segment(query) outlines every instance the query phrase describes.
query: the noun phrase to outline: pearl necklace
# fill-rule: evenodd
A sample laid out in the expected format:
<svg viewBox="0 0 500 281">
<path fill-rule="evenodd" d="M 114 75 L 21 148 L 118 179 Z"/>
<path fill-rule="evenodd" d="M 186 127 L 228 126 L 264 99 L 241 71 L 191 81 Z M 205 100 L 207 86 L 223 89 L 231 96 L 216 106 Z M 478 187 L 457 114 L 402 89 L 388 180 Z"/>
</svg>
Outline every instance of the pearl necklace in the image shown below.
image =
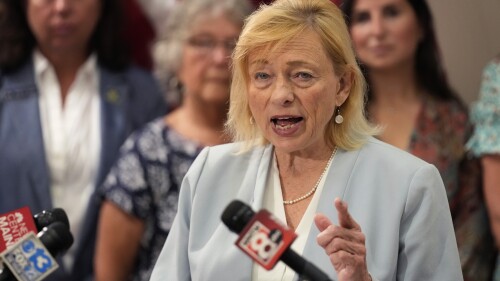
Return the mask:
<svg viewBox="0 0 500 281">
<path fill-rule="evenodd" d="M 326 173 L 337 151 L 337 147 L 335 147 L 323 171 L 313 188 L 308 192 L 302 196 L 298 198 L 291 200 L 283 200 L 283 204 L 286 205 L 291 205 L 303 200 L 311 196 L 317 189 L 322 179 Z"/>
</svg>

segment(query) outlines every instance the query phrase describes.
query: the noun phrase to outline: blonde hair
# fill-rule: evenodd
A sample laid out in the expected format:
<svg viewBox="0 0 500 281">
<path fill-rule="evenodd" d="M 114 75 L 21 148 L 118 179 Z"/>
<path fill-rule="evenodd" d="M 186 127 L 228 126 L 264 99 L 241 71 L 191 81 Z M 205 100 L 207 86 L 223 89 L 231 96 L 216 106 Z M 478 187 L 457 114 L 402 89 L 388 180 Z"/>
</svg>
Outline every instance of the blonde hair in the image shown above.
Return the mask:
<svg viewBox="0 0 500 281">
<path fill-rule="evenodd" d="M 243 142 L 242 153 L 255 145 L 263 145 L 269 143 L 257 126 L 251 124 L 250 119 L 252 115 L 248 104 L 247 93 L 249 80 L 248 67 L 248 57 L 251 52 L 265 50 L 270 52 L 277 49 L 298 36 L 306 30 L 311 30 L 318 34 L 321 39 L 323 47 L 333 64 L 335 73 L 340 76 L 347 74 L 345 79 L 353 78 L 349 96 L 341 107 L 341 113 L 344 118 L 343 124 L 335 124 L 333 116 L 326 128 L 325 136 L 327 144 L 347 150 L 357 149 L 365 143 L 368 137 L 376 134 L 379 129 L 369 124 L 364 114 L 364 107 L 366 84 L 364 77 L 356 61 L 348 30 L 341 11 L 329 0 L 278 0 L 270 5 L 263 5 L 247 19 L 232 56 L 233 60 L 232 68 L 233 76 L 230 98 L 230 107 L 226 124 L 226 129 L 235 142 Z"/>
</svg>

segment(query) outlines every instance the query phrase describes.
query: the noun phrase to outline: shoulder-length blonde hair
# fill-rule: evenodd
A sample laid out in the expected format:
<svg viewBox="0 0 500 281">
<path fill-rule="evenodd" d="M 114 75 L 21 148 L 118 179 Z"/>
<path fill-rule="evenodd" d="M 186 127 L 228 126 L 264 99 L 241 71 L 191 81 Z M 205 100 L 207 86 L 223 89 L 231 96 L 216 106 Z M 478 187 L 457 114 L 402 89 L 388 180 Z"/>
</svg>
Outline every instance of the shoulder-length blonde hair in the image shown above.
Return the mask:
<svg viewBox="0 0 500 281">
<path fill-rule="evenodd" d="M 340 76 L 351 73 L 344 77 L 352 77 L 352 84 L 349 96 L 341 107 L 341 112 L 345 120 L 341 125 L 334 122 L 334 115 L 327 126 L 325 134 L 326 142 L 332 146 L 336 145 L 340 148 L 347 150 L 357 149 L 365 143 L 368 137 L 377 133 L 378 129 L 369 124 L 364 114 L 364 99 L 366 84 L 364 77 L 357 64 L 348 31 L 341 11 L 329 0 L 278 0 L 270 5 L 263 5 L 247 19 L 232 56 L 232 67 L 233 75 L 230 98 L 230 107 L 226 124 L 226 129 L 235 142 L 245 142 L 242 151 L 246 151 L 255 145 L 260 145 L 269 143 L 257 126 L 250 123 L 251 114 L 247 98 L 249 78 L 248 67 L 248 57 L 251 52 L 266 50 L 270 52 L 277 49 L 298 36 L 306 30 L 311 30 L 317 33 L 321 39 L 323 47 L 331 60 L 336 74 Z M 336 94 L 332 90 L 332 95 Z"/>
</svg>

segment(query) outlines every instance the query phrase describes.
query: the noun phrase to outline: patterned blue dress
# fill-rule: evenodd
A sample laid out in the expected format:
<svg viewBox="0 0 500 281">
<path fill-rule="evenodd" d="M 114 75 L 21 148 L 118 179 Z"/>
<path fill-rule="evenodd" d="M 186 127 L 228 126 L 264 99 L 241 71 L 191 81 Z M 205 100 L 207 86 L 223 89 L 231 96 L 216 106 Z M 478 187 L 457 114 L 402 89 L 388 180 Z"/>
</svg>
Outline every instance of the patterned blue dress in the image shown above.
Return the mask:
<svg viewBox="0 0 500 281">
<path fill-rule="evenodd" d="M 474 134 L 467 144 L 467 146 L 475 155 L 480 156 L 486 154 L 500 154 L 500 55 L 486 65 L 483 74 L 480 92 L 479 99 L 473 106 L 471 112 L 471 120 L 475 127 Z M 500 281 L 500 254 L 497 258 L 497 265 L 493 281 Z"/>
<path fill-rule="evenodd" d="M 111 171 L 102 187 L 102 194 L 105 199 L 115 204 L 125 212 L 140 219 L 145 222 L 145 232 L 142 238 L 137 260 L 133 270 L 131 280 L 138 281 L 148 281 L 154 265 L 166 239 L 177 211 L 178 195 L 182 180 L 192 163 L 203 147 L 197 143 L 180 135 L 165 124 L 163 118 L 158 118 L 130 136 L 120 150 L 120 157 Z"/>
</svg>

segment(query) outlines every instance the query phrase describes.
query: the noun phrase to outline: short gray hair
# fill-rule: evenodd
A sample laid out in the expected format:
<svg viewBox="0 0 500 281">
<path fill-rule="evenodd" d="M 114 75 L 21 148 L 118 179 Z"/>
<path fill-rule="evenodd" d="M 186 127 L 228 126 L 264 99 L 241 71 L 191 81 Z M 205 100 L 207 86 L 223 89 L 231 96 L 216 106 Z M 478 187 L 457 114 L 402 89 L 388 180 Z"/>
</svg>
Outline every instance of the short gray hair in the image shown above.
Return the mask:
<svg viewBox="0 0 500 281">
<path fill-rule="evenodd" d="M 222 13 L 237 24 L 242 26 L 245 18 L 254 10 L 249 0 L 182 0 L 176 5 L 168 16 L 169 18 L 161 32 L 156 43 L 154 44 L 152 52 L 154 61 L 155 75 L 164 91 L 171 97 L 180 97 L 181 94 L 177 84 L 172 82 L 172 78 L 175 78 L 176 73 L 180 66 L 182 57 L 184 43 L 189 36 L 200 15 L 217 15 Z"/>
</svg>

